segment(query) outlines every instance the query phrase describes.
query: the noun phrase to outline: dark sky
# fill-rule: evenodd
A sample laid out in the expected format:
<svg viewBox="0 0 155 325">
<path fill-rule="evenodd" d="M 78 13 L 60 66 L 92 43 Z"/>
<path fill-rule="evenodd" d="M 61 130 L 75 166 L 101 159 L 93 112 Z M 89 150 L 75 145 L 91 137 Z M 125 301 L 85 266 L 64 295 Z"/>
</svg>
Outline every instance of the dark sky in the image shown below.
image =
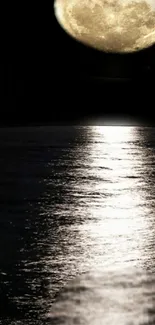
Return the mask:
<svg viewBox="0 0 155 325">
<path fill-rule="evenodd" d="M 154 103 L 152 102 L 154 95 L 155 73 L 155 46 L 149 49 L 135 54 L 123 55 L 106 54 L 89 48 L 77 42 L 65 33 L 58 24 L 54 16 L 53 7 L 53 2 L 46 3 L 40 2 L 30 7 L 24 3 L 17 1 L 16 5 L 9 9 L 8 17 L 10 18 L 7 47 L 7 59 L 2 61 L 1 68 L 1 124 L 10 123 L 32 123 L 30 122 L 53 123 L 71 121 L 103 116 L 131 116 L 151 120 L 155 120 L 153 111 Z"/>
</svg>

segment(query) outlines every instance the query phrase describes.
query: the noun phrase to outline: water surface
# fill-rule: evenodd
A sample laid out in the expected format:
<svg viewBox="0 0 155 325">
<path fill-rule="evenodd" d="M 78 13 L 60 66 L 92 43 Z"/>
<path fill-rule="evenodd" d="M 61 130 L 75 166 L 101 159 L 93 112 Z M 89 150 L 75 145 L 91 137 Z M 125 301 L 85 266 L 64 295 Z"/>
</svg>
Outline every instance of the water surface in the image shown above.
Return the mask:
<svg viewBox="0 0 155 325">
<path fill-rule="evenodd" d="M 140 127 L 118 127 L 80 126 L 78 127 L 24 128 L 0 129 L 0 194 L 0 287 L 1 291 L 0 300 L 0 324 L 40 325 L 45 324 L 83 324 L 87 325 L 110 324 L 155 324 L 155 287 L 154 276 L 155 266 L 154 246 L 155 230 L 154 202 L 155 162 L 154 158 L 155 150 L 155 129 Z"/>
</svg>

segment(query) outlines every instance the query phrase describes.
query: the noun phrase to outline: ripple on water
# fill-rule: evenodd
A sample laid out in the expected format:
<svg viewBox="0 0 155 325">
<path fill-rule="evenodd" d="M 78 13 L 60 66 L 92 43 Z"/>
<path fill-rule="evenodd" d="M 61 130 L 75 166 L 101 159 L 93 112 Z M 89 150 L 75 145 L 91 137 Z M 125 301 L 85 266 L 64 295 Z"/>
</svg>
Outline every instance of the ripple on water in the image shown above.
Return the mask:
<svg viewBox="0 0 155 325">
<path fill-rule="evenodd" d="M 54 303 L 51 311 L 48 315 L 49 318 L 54 325 L 74 325 L 72 324 L 106 325 L 113 324 L 130 325 L 155 324 L 155 312 L 154 308 L 155 298 L 155 276 L 150 272 L 145 272 L 141 270 L 134 269 L 121 271 L 109 271 L 108 273 L 104 272 L 90 273 L 85 274 L 71 282 L 64 289 Z"/>
</svg>

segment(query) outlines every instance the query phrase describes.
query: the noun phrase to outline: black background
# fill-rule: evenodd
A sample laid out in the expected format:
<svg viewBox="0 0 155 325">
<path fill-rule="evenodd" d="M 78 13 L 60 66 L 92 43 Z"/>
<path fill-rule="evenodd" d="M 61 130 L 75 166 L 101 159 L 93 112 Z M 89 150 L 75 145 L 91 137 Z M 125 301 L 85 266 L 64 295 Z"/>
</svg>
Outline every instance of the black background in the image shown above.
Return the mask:
<svg viewBox="0 0 155 325">
<path fill-rule="evenodd" d="M 151 122 L 155 121 L 154 110 L 155 59 L 155 46 L 140 52 L 124 55 L 108 54 L 97 51 L 83 45 L 73 39 L 59 26 L 54 15 L 53 1 L 46 3 L 41 3 L 31 4 L 20 2 L 13 3 L 7 12 L 8 30 L 6 39 L 8 44 L 3 48 L 7 49 L 6 54 L 1 62 L 1 125 L 5 124 L 58 123 L 63 123 L 77 121 L 84 121 L 89 118 L 111 116 L 119 118 L 119 116 L 128 116 Z"/>
</svg>

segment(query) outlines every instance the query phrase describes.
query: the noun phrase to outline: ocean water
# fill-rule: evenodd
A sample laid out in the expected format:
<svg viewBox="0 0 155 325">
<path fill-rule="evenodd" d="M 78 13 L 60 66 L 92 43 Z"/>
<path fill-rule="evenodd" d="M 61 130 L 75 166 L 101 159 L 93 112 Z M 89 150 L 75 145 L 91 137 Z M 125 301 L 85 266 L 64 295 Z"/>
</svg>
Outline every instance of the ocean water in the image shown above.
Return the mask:
<svg viewBox="0 0 155 325">
<path fill-rule="evenodd" d="M 75 324 L 94 325 L 134 325 L 155 324 L 155 255 L 154 251 L 155 233 L 155 128 L 139 127 L 64 126 L 56 127 L 9 128 L 0 130 L 0 315 L 0 325 L 29 325 L 58 324 L 71 325 Z"/>
</svg>

